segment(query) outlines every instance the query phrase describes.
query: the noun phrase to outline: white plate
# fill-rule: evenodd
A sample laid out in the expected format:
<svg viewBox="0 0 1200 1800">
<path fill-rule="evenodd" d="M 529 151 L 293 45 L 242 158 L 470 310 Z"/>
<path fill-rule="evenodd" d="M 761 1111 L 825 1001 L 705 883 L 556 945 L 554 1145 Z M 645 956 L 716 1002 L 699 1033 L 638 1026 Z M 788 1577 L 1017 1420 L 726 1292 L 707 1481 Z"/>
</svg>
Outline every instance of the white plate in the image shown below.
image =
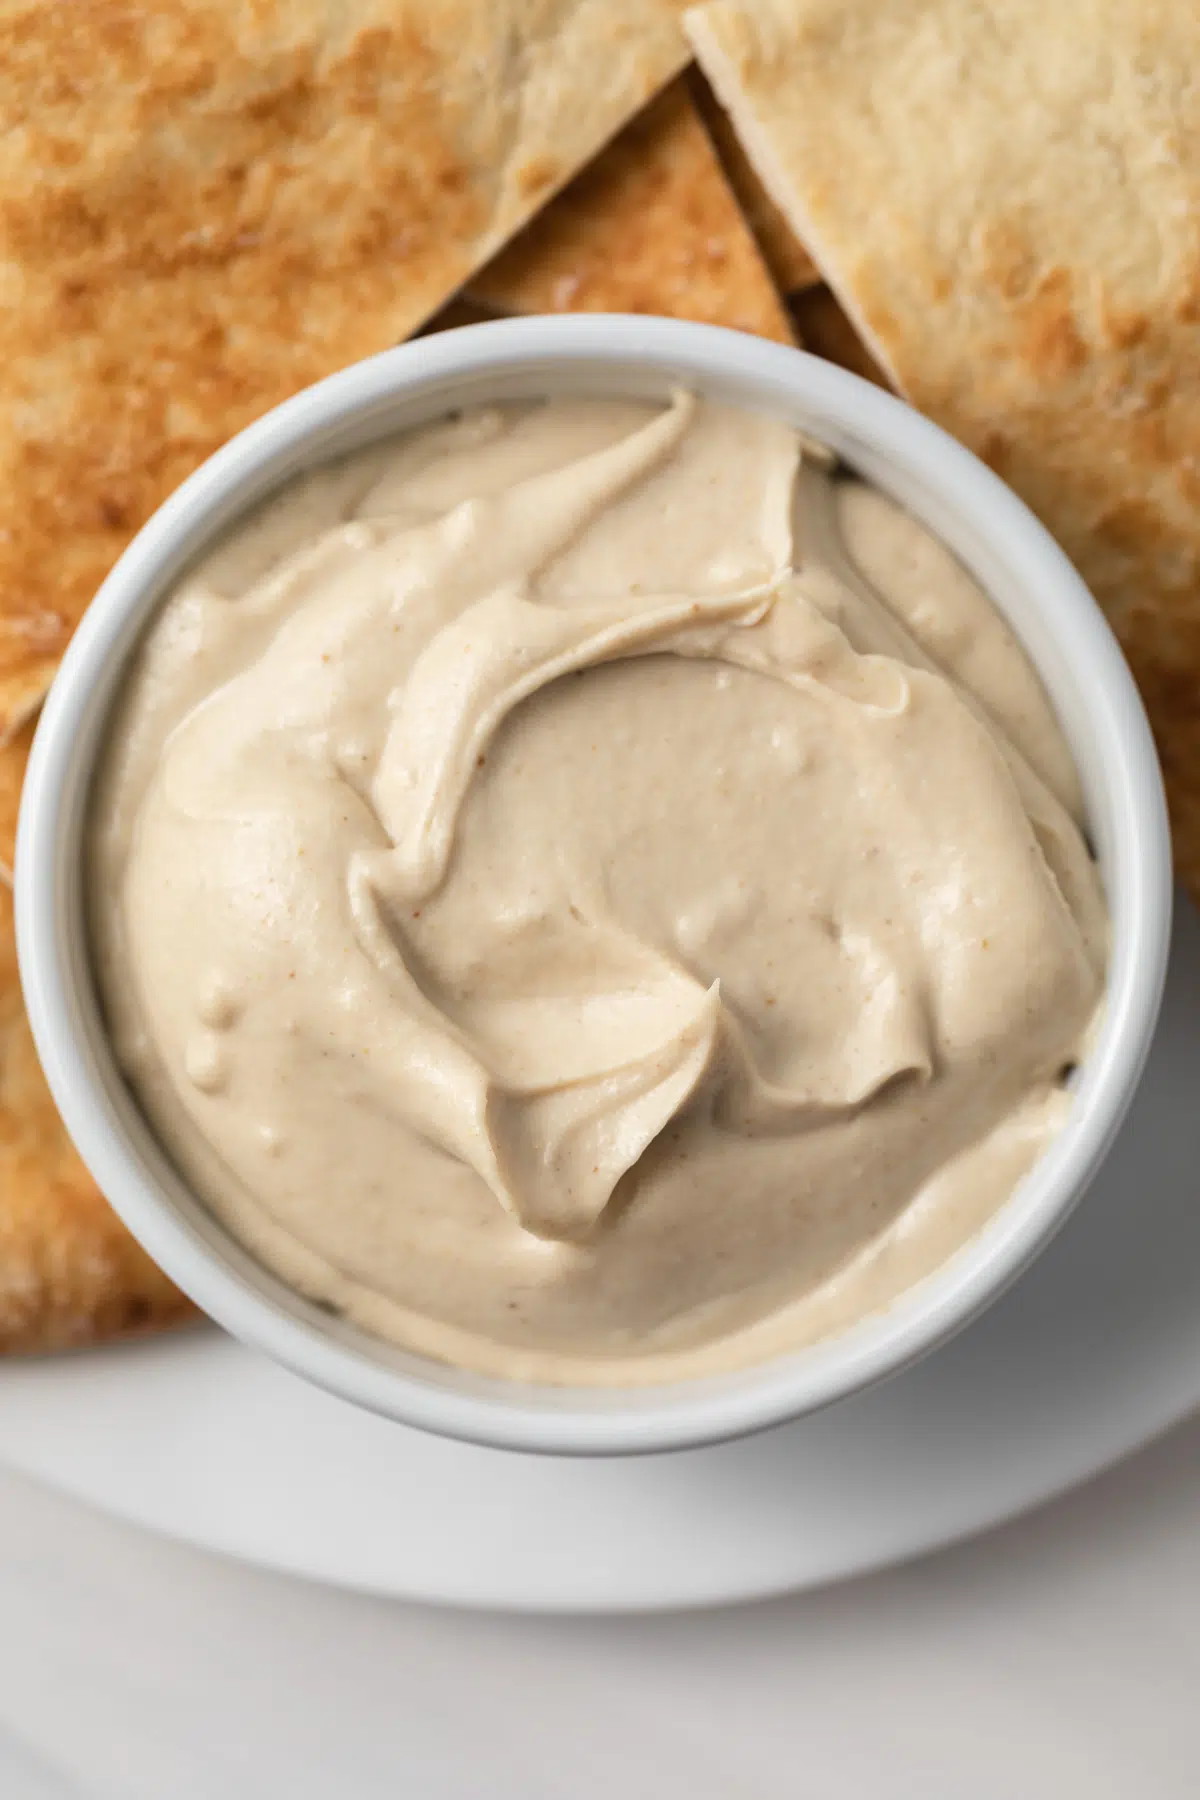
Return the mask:
<svg viewBox="0 0 1200 1800">
<path fill-rule="evenodd" d="M 828 1581 L 948 1543 L 1048 1498 L 1123 1455 L 1200 1405 L 1200 917 L 1180 901 L 1165 1011 L 1142 1090 L 1101 1179 L 1033 1271 L 981 1321 L 917 1368 L 818 1417 L 719 1449 L 597 1462 L 528 1457 L 445 1442 L 371 1416 L 310 1387 L 214 1333 L 200 1331 L 150 1345 L 7 1366 L 0 1374 L 0 1459 L 134 1522 L 250 1561 L 377 1593 L 472 1605 L 563 1610 L 635 1610 L 750 1598 Z"/>
</svg>

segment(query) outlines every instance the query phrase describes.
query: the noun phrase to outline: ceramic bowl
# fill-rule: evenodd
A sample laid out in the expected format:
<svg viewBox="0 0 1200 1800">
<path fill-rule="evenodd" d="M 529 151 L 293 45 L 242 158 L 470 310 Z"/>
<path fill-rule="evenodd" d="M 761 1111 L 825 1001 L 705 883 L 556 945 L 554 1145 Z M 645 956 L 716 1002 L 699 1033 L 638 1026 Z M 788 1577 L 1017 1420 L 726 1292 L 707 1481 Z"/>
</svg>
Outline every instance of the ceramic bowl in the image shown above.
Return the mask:
<svg viewBox="0 0 1200 1800">
<path fill-rule="evenodd" d="M 48 1079 L 69 1131 L 107 1198 L 154 1258 L 209 1315 L 237 1336 L 335 1394 L 410 1425 L 513 1450 L 579 1453 L 652 1452 L 711 1442 L 778 1423 L 832 1403 L 896 1371 L 939 1344 L 997 1296 L 1044 1246 L 1086 1191 L 1113 1139 L 1139 1078 L 1159 1007 L 1168 943 L 1171 884 L 1169 841 L 1159 768 L 1137 690 L 1105 621 L 1071 564 L 1031 513 L 982 463 L 906 405 L 849 373 L 800 352 L 720 329 L 664 320 L 582 315 L 496 322 L 421 339 L 348 369 L 287 402 L 233 440 L 181 486 L 144 528 L 104 583 L 73 640 L 44 710 L 25 783 L 17 858 L 17 940 L 28 1011 Z M 184 569 L 256 503 L 301 471 L 462 406 L 567 393 L 661 398 L 679 384 L 714 398 L 775 414 L 828 444 L 853 468 L 901 501 L 961 557 L 1008 619 L 1040 671 L 1082 774 L 1089 819 L 1112 914 L 1112 958 L 1104 1020 L 1077 1083 L 1070 1120 L 1042 1159 L 975 1239 L 888 1308 L 829 1339 L 729 1376 L 632 1390 L 533 1387 L 458 1371 L 374 1340 L 297 1295 L 252 1259 L 187 1188 L 158 1147 L 114 1063 L 95 996 L 82 920 L 82 844 L 92 776 L 110 707 L 141 629 Z"/>
</svg>

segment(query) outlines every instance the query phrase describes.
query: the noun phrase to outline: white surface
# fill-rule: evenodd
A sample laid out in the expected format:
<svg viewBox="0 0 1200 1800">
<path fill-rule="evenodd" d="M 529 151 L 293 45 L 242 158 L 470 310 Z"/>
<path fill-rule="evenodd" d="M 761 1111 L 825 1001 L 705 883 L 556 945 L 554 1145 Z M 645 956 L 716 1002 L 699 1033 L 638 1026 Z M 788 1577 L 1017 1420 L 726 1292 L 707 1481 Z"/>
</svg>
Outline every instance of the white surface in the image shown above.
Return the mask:
<svg viewBox="0 0 1200 1800">
<path fill-rule="evenodd" d="M 389 1416 L 479 1443 L 540 1450 L 636 1450 L 702 1444 L 797 1415 L 856 1391 L 945 1338 L 1025 1267 L 1069 1212 L 1104 1155 L 1138 1077 L 1156 1012 L 1167 945 L 1171 861 L 1161 780 L 1140 698 L 1107 624 L 1064 555 L 1038 521 L 988 469 L 937 427 L 876 387 L 818 359 L 738 333 L 678 321 L 590 316 L 507 320 L 415 341 L 348 369 L 287 402 L 231 441 L 172 495 L 117 563 L 76 631 L 43 711 L 23 790 L 16 877 L 17 934 L 27 1011 L 48 1081 L 72 1137 L 103 1191 L 160 1265 L 228 1330 L 328 1389 Z M 115 1067 L 88 973 L 81 887 L 81 826 L 106 711 L 139 627 L 190 555 L 291 472 L 470 402 L 614 390 L 662 399 L 679 381 L 715 398 L 769 411 L 814 434 L 908 506 L 964 558 L 1013 625 L 1042 674 L 1080 771 L 1112 916 L 1112 950 L 1102 1025 L 1080 1071 L 1068 1123 L 1008 1201 L 956 1255 L 884 1310 L 813 1346 L 721 1379 L 631 1390 L 549 1389 L 475 1377 L 387 1347 L 304 1301 L 248 1257 L 169 1165 Z"/>
<path fill-rule="evenodd" d="M 138 1534 L 13 1476 L 0 1473 L 0 1793 L 4 1800 L 594 1800 L 1195 1800 L 1198 1783 L 1196 1701 L 1200 1670 L 1200 1421 L 1095 1484 L 1022 1523 L 920 1564 L 813 1595 L 723 1611 L 629 1621 L 520 1619 L 426 1610 L 302 1585 Z"/>
<path fill-rule="evenodd" d="M 690 1604 L 780 1591 L 881 1564 L 992 1523 L 1080 1479 L 1200 1405 L 1200 1033 L 1200 918 L 1181 905 L 1166 1006 L 1144 1086 L 1100 1182 L 1037 1266 L 982 1320 L 914 1370 L 812 1419 L 733 1445 L 654 1458 L 558 1461 L 474 1448 L 412 1431 L 339 1402 L 211 1332 L 104 1354 L 10 1366 L 0 1373 L 0 1457 L 143 1523 L 265 1563 L 387 1593 L 511 1607 L 618 1609 Z"/>
</svg>

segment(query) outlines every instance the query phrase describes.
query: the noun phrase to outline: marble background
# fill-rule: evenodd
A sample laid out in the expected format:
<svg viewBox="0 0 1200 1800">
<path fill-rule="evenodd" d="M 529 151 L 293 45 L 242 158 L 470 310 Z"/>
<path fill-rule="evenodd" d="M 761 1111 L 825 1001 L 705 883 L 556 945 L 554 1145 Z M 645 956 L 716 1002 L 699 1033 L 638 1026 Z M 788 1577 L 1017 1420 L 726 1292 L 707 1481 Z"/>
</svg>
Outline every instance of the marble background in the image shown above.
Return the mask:
<svg viewBox="0 0 1200 1800">
<path fill-rule="evenodd" d="M 0 1798 L 7 1800 L 540 1800 L 1195 1800 L 1200 1781 L 1200 1418 L 1085 1489 L 972 1544 L 824 1592 L 718 1611 L 624 1620 L 542 1619 L 436 1611 L 321 1589 L 154 1539 L 0 1470 Z"/>
</svg>

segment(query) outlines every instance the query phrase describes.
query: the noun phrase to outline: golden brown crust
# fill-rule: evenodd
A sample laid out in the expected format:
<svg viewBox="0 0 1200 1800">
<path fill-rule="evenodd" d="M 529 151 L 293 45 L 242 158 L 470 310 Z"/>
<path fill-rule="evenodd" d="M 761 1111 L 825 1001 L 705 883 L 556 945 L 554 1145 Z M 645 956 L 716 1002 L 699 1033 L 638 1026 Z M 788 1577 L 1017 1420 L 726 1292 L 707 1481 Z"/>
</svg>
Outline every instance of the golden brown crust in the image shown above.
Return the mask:
<svg viewBox="0 0 1200 1800">
<path fill-rule="evenodd" d="M 792 328 L 769 272 L 719 163 L 682 79 L 665 91 L 469 285 L 469 298 L 502 312 L 614 311 L 657 314 L 726 325 L 784 342 L 793 342 Z"/>
<path fill-rule="evenodd" d="M 25 722 L 9 741 L 0 747 L 0 880 L 11 888 L 15 856 L 15 842 L 21 790 L 37 719 L 31 718 Z"/>
<path fill-rule="evenodd" d="M 47 649 L 47 642 L 57 644 L 61 639 L 61 627 L 57 621 L 43 620 L 34 631 L 18 611 L 6 618 L 0 606 L 0 659 L 7 657 L 7 668 L 0 667 L 0 750 L 4 749 L 38 713 L 57 668 L 58 653 Z"/>
<path fill-rule="evenodd" d="M 898 388 L 992 464 L 1056 533 L 1113 622 L 1142 689 L 1166 771 L 1179 866 L 1194 895 L 1200 894 L 1200 271 L 1200 11 L 1182 4 L 1079 0 L 1064 8 L 1027 0 L 813 0 L 716 0 L 686 15 L 695 49 L 768 183 Z"/>
<path fill-rule="evenodd" d="M 71 1145 L 56 1112 L 36 1059 L 17 980 L 10 893 L 0 886 L 0 1353 L 61 1349 L 163 1328 L 196 1316 L 194 1310 L 150 1260 L 106 1204 Z"/>
<path fill-rule="evenodd" d="M 0 117 L 21 122 L 0 137 L 0 413 L 0 742 L 38 702 L 74 624 L 121 549 L 167 493 L 230 434 L 291 392 L 412 332 L 687 60 L 673 0 L 260 0 L 241 6 L 222 0 L 5 0 L 0 9 Z"/>
<path fill-rule="evenodd" d="M 686 75 L 694 101 L 716 150 L 727 179 L 779 290 L 789 297 L 821 282 L 819 268 L 762 182 L 738 136 L 733 122 L 695 65 Z"/>
</svg>

